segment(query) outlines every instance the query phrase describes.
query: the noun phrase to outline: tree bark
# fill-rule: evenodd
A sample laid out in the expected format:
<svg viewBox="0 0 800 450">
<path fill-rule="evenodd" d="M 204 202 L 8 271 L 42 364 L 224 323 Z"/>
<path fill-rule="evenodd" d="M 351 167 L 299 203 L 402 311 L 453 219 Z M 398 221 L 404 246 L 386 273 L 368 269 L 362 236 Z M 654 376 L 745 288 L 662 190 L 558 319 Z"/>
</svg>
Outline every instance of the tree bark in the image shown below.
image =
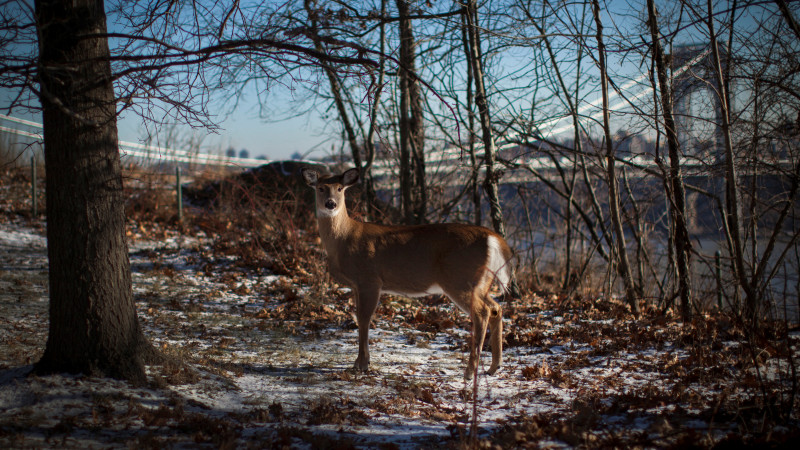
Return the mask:
<svg viewBox="0 0 800 450">
<path fill-rule="evenodd" d="M 494 230 L 500 235 L 505 237 L 505 227 L 499 199 L 499 192 L 498 185 L 499 177 L 494 168 L 495 162 L 496 146 L 491 125 L 491 119 L 484 82 L 484 73 L 481 61 L 480 39 L 477 27 L 477 8 L 475 0 L 468 0 L 465 5 L 464 12 L 466 16 L 470 47 L 469 63 L 472 67 L 472 72 L 475 89 L 475 103 L 478 110 L 484 148 L 485 181 L 484 186 L 490 208 L 490 216 Z"/>
<path fill-rule="evenodd" d="M 637 296 L 626 248 L 626 242 L 622 222 L 619 199 L 620 198 L 615 166 L 615 152 L 611 138 L 610 127 L 608 91 L 608 77 L 605 59 L 605 46 L 603 40 L 603 29 L 600 17 L 600 9 L 598 0 L 593 0 L 592 4 L 594 19 L 597 27 L 598 61 L 601 78 L 601 87 L 603 107 L 603 125 L 606 156 L 606 170 L 608 186 L 610 216 L 615 236 L 619 263 L 618 269 L 623 281 L 626 294 L 626 300 L 635 314 L 639 312 Z"/>
<path fill-rule="evenodd" d="M 800 25 L 791 12 L 785 0 L 775 0 L 776 5 L 778 6 L 782 16 L 787 23 L 790 28 L 798 39 L 800 39 Z"/>
<path fill-rule="evenodd" d="M 34 369 L 39 373 L 66 372 L 115 377 L 141 384 L 145 382 L 144 361 L 156 352 L 145 340 L 135 310 L 125 230 L 124 203 L 116 121 L 116 108 L 109 58 L 104 7 L 102 0 L 35 0 L 39 41 L 39 75 L 45 149 L 50 305 L 49 333 L 44 354 Z"/>
<path fill-rule="evenodd" d="M 748 279 L 744 261 L 744 249 L 741 204 L 739 196 L 738 166 L 734 152 L 731 134 L 729 100 L 726 80 L 724 79 L 718 42 L 714 24 L 713 6 L 711 0 L 707 0 L 707 7 L 708 16 L 706 19 L 709 32 L 713 69 L 714 80 L 719 90 L 718 94 L 721 112 L 720 117 L 720 123 L 724 156 L 724 168 L 726 188 L 725 195 L 726 203 L 725 219 L 732 247 L 734 276 L 746 294 L 746 317 L 755 321 L 758 307 L 758 301 L 756 293 Z"/>
<path fill-rule="evenodd" d="M 415 55 L 416 47 L 410 15 L 408 0 L 397 0 L 399 19 L 400 43 L 400 66 L 398 72 L 400 80 L 400 152 L 401 156 L 400 167 L 401 172 L 400 179 L 404 213 L 407 223 L 424 223 L 427 211 L 427 190 L 425 180 L 424 138 L 423 115 L 421 94 L 415 66 Z"/>
<path fill-rule="evenodd" d="M 466 14 L 461 14 L 461 23 L 462 43 L 467 61 L 466 104 L 467 116 L 468 148 L 471 172 L 470 175 L 470 191 L 473 208 L 473 223 L 476 225 L 482 225 L 481 195 L 479 185 L 480 162 L 477 160 L 475 145 L 475 114 L 473 106 L 473 76 L 471 60 L 470 44 Z"/>
<path fill-rule="evenodd" d="M 648 14 L 648 24 L 653 42 L 652 47 L 660 93 L 661 106 L 667 141 L 670 166 L 668 184 L 670 188 L 669 203 L 673 225 L 673 238 L 678 276 L 678 295 L 680 299 L 681 316 L 686 323 L 691 319 L 691 282 L 690 259 L 691 245 L 687 225 L 685 201 L 685 192 L 681 170 L 680 157 L 680 148 L 675 121 L 673 113 L 672 88 L 667 79 L 667 65 L 658 30 L 657 13 L 654 0 L 647 0 Z"/>
</svg>

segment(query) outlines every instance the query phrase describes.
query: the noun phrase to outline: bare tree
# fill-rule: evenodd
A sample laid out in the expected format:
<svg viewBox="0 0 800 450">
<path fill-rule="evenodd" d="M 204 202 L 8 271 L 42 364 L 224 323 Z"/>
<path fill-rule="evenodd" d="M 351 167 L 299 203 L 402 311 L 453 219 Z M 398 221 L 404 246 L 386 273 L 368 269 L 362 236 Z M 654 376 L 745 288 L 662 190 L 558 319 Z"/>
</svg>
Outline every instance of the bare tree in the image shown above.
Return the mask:
<svg viewBox="0 0 800 450">
<path fill-rule="evenodd" d="M 597 52 L 597 58 L 601 79 L 600 83 L 603 101 L 603 123 L 606 169 L 610 212 L 616 243 L 617 258 L 619 263 L 618 269 L 624 284 L 626 296 L 626 300 L 634 312 L 639 313 L 638 299 L 628 258 L 620 208 L 620 200 L 616 170 L 616 158 L 610 131 L 608 91 L 608 74 L 606 66 L 606 52 L 603 37 L 603 28 L 600 16 L 600 8 L 598 0 L 593 0 L 592 4 L 593 14 L 596 26 Z"/>
<path fill-rule="evenodd" d="M 493 227 L 502 237 L 506 232 L 499 197 L 499 176 L 495 169 L 496 147 L 484 80 L 484 72 L 482 64 L 482 56 L 480 46 L 480 35 L 477 23 L 478 14 L 476 0 L 467 0 L 463 12 L 466 18 L 469 46 L 469 52 L 468 61 L 471 66 L 475 91 L 475 101 L 481 126 L 484 151 L 485 180 L 484 185 L 490 209 L 490 216 Z"/>
<path fill-rule="evenodd" d="M 800 39 L 800 24 L 794 16 L 788 6 L 785 0 L 775 0 L 775 3 L 778 7 L 782 16 L 794 34 L 796 38 Z"/>
<path fill-rule="evenodd" d="M 399 97 L 400 178 L 403 212 L 407 223 L 424 223 L 427 211 L 427 192 L 425 182 L 425 166 L 424 145 L 425 141 L 421 92 L 416 65 L 416 46 L 408 0 L 397 0 L 399 35 Z"/>
<path fill-rule="evenodd" d="M 352 158 L 356 168 L 361 172 L 363 171 L 362 155 L 363 152 L 353 124 L 345 104 L 344 95 L 338 73 L 330 64 L 322 62 L 321 67 L 327 77 L 335 106 L 339 114 L 339 119 L 342 124 L 345 137 L 351 149 Z M 304 0 L 304 6 L 309 18 L 310 25 L 308 33 L 314 44 L 314 49 L 321 53 L 325 51 L 322 38 L 319 33 L 318 18 L 319 12 L 316 6 L 316 2 L 312 0 Z"/>
<path fill-rule="evenodd" d="M 461 38 L 465 56 L 468 62 L 466 65 L 467 76 L 466 81 L 466 103 L 465 108 L 467 115 L 467 121 L 466 126 L 468 151 L 471 171 L 470 176 L 470 181 L 471 199 L 473 207 L 473 223 L 479 226 L 482 222 L 481 199 L 479 182 L 480 168 L 480 163 L 477 157 L 476 147 L 475 124 L 475 114 L 473 102 L 474 97 L 473 90 L 474 80 L 473 65 L 469 62 L 471 56 L 470 35 L 467 20 L 467 14 L 462 13 L 460 17 L 461 21 Z"/>
<path fill-rule="evenodd" d="M 558 170 L 562 183 L 562 187 L 559 191 L 566 201 L 564 216 L 566 227 L 565 231 L 564 264 L 564 275 L 561 290 L 567 294 L 577 286 L 571 281 L 575 279 L 572 267 L 573 227 L 573 216 L 579 166 L 578 155 L 583 154 L 581 118 L 576 104 L 580 95 L 581 64 L 584 47 L 580 45 L 577 50 L 575 73 L 576 81 L 574 91 L 569 88 L 560 66 L 561 62 L 557 56 L 550 36 L 546 33 L 542 22 L 547 14 L 544 12 L 536 18 L 531 10 L 530 2 L 522 2 L 519 6 L 528 22 L 534 27 L 545 50 L 550 69 L 553 74 L 555 82 L 555 88 L 563 100 L 572 123 L 573 130 L 574 149 L 571 168 L 563 168 L 557 158 L 551 154 L 551 160 Z M 579 26 L 578 34 L 583 32 L 583 21 Z M 532 133 L 527 132 L 523 135 L 527 137 Z M 543 10 L 547 7 L 543 5 Z"/>
<path fill-rule="evenodd" d="M 733 255 L 733 261 L 734 275 L 745 292 L 748 315 L 753 318 L 756 313 L 755 294 L 747 278 L 744 260 L 744 244 L 742 234 L 742 213 L 739 186 L 739 173 L 736 155 L 734 151 L 731 133 L 730 100 L 727 81 L 724 75 L 720 53 L 720 46 L 714 24 L 715 16 L 712 2 L 708 0 L 705 20 L 710 41 L 712 60 L 712 74 L 715 78 L 716 85 L 719 91 L 715 94 L 720 105 L 722 122 L 718 125 L 721 129 L 723 141 L 725 184 L 725 223 Z"/>
<path fill-rule="evenodd" d="M 143 364 L 159 356 L 143 337 L 134 306 L 125 231 L 124 204 L 116 122 L 120 110 L 137 110 L 146 118 L 163 121 L 169 114 L 190 123 L 214 126 L 207 109 L 209 93 L 219 87 L 246 83 L 246 79 L 270 80 L 290 66 L 318 63 L 322 60 L 330 64 L 364 62 L 372 68 L 378 65 L 366 56 L 368 50 L 355 45 L 330 51 L 315 50 L 302 30 L 266 29 L 242 12 L 238 3 L 138 3 L 111 10 L 123 24 L 118 32 L 108 34 L 103 0 L 78 0 L 71 2 L 36 0 L 34 14 L 26 15 L 27 3 L 10 2 L 21 15 L 2 15 L 3 36 L 17 43 L 0 53 L 0 86 L 19 90 L 10 108 L 42 111 L 47 175 L 47 224 L 50 290 L 50 332 L 43 357 L 35 367 L 40 372 L 67 371 L 106 375 L 142 383 L 146 380 Z M 109 40 L 116 42 L 112 51 Z"/>
<path fill-rule="evenodd" d="M 667 75 L 667 63 L 661 41 L 658 25 L 658 14 L 654 0 L 647 0 L 648 13 L 647 20 L 652 42 L 652 57 L 655 64 L 661 103 L 661 113 L 663 117 L 668 149 L 669 160 L 668 191 L 669 204 L 673 224 L 671 241 L 675 247 L 676 261 L 678 276 L 678 295 L 681 301 L 681 314 L 685 322 L 691 318 L 691 272 L 690 261 L 691 243 L 687 226 L 685 199 L 685 193 L 680 158 L 680 144 L 678 138 L 675 119 L 673 113 L 673 91 Z"/>
<path fill-rule="evenodd" d="M 322 60 L 319 65 L 327 77 L 330 94 L 335 105 L 345 138 L 350 148 L 353 162 L 360 172 L 364 181 L 364 198 L 369 212 L 374 206 L 375 192 L 373 181 L 370 170 L 375 158 L 375 148 L 374 141 L 378 117 L 378 113 L 385 76 L 385 62 L 386 58 L 384 54 L 385 38 L 384 21 L 379 21 L 380 33 L 380 47 L 377 51 L 380 59 L 377 79 L 373 79 L 374 85 L 372 89 L 374 95 L 368 115 L 368 130 L 366 130 L 356 111 L 352 113 L 354 103 L 350 97 L 340 72 L 333 66 Z M 324 37 L 320 34 L 320 16 L 325 14 L 317 5 L 317 1 L 305 0 L 304 5 L 309 21 L 308 34 L 313 41 L 315 50 L 321 53 L 327 53 L 325 41 L 330 40 L 330 36 Z M 381 2 L 381 17 L 385 16 L 386 6 L 386 0 Z"/>
<path fill-rule="evenodd" d="M 46 349 L 35 370 L 40 373 L 60 371 L 85 373 L 122 378 L 142 385 L 145 381 L 144 362 L 153 359 L 155 351 L 145 340 L 135 312 L 127 247 L 125 239 L 125 219 L 120 160 L 117 141 L 116 108 L 106 33 L 106 19 L 103 2 L 99 0 L 80 0 L 73 2 L 36 0 L 36 20 L 39 39 L 39 96 L 42 106 L 47 184 L 47 225 L 50 297 L 50 325 Z"/>
</svg>

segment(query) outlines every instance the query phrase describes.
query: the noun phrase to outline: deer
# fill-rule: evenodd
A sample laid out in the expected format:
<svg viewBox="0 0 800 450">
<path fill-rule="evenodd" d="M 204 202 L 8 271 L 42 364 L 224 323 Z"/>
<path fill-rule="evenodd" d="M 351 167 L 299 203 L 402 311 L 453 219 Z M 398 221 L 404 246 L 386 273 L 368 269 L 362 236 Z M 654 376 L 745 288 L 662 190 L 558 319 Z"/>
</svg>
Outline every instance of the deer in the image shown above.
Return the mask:
<svg viewBox="0 0 800 450">
<path fill-rule="evenodd" d="M 416 297 L 442 293 L 470 317 L 473 325 L 470 354 L 464 376 L 469 381 L 476 372 L 488 327 L 491 331 L 490 341 L 492 361 L 486 374 L 493 375 L 501 365 L 503 339 L 502 308 L 489 294 L 494 282 L 498 283 L 504 293 L 508 291 L 512 273 L 511 260 L 513 253 L 506 241 L 499 234 L 482 226 L 454 223 L 411 225 L 389 225 L 358 221 L 350 217 L 346 208 L 345 191 L 360 181 L 359 169 L 350 169 L 338 175 L 323 175 L 317 170 L 306 168 L 300 170 L 305 182 L 315 190 L 316 215 L 321 242 L 327 258 L 329 272 L 335 281 L 350 288 L 353 292 L 358 333 L 358 355 L 352 368 L 358 372 L 369 371 L 369 328 L 382 293 Z"/>
</svg>

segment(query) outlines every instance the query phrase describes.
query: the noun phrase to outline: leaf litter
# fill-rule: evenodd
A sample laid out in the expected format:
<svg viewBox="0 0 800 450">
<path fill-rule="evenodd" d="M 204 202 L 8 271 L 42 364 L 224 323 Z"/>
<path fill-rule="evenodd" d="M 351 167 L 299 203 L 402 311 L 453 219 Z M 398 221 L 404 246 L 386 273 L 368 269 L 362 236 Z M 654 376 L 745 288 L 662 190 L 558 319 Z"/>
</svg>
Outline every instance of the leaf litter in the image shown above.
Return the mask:
<svg viewBox="0 0 800 450">
<path fill-rule="evenodd" d="M 503 365 L 495 376 L 479 376 L 476 399 L 471 385 L 462 380 L 470 340 L 468 319 L 442 298 L 411 299 L 384 296 L 370 335 L 372 370 L 364 374 L 350 371 L 357 349 L 357 331 L 350 313 L 350 292 L 323 278 L 326 272 L 297 258 L 252 265 L 252 258 L 270 258 L 269 252 L 236 252 L 249 242 L 220 243 L 217 224 L 184 234 L 165 226 L 132 222 L 128 231 L 137 313 L 150 341 L 177 362 L 148 368 L 150 385 L 139 389 L 114 379 L 65 375 L 41 376 L 28 375 L 44 349 L 47 326 L 47 259 L 43 225 L 35 220 L 3 215 L 0 226 L 0 446 L 6 448 L 34 447 L 385 448 L 477 447 L 484 448 L 570 448 L 720 446 L 733 443 L 787 444 L 798 440 L 796 403 L 798 334 L 776 326 L 774 337 L 747 338 L 740 327 L 723 315 L 703 315 L 685 327 L 665 313 L 651 310 L 636 318 L 618 301 L 599 297 L 567 303 L 546 294 L 503 302 L 506 346 Z M 489 352 L 484 350 L 482 370 L 488 367 Z M 477 424 L 477 435 L 470 435 L 471 424 Z"/>
</svg>

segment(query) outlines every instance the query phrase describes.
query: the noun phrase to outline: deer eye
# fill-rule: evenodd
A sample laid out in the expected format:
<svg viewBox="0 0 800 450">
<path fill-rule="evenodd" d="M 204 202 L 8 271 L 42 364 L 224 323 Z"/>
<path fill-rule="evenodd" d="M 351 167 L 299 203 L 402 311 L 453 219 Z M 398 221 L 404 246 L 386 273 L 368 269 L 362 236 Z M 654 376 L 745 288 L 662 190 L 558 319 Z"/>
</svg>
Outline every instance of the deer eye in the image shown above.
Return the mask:
<svg viewBox="0 0 800 450">
<path fill-rule="evenodd" d="M 339 186 L 337 190 L 340 192 L 341 192 L 343 188 L 340 186 Z"/>
<path fill-rule="evenodd" d="M 323 187 L 319 187 L 318 190 L 320 193 L 324 193 L 325 189 Z"/>
</svg>

